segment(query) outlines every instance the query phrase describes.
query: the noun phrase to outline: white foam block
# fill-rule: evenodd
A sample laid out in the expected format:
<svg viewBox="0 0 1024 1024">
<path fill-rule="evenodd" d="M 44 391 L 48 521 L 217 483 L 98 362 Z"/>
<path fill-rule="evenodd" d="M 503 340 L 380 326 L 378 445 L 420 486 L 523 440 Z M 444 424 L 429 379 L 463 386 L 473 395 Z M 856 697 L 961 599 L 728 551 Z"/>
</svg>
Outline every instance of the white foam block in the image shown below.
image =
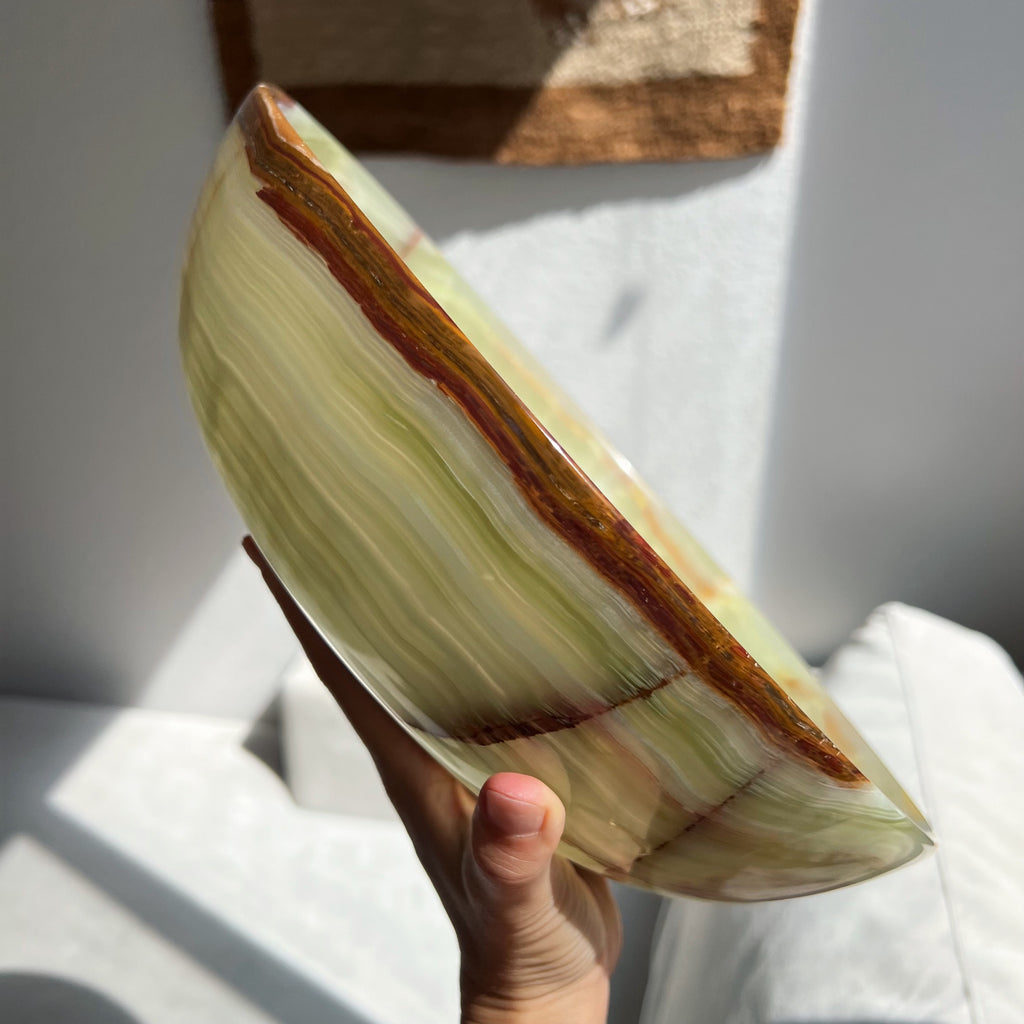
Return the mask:
<svg viewBox="0 0 1024 1024">
<path fill-rule="evenodd" d="M 305 657 L 300 655 L 285 673 L 280 698 L 282 752 L 285 777 L 294 799 L 302 807 L 360 818 L 397 821 L 397 816 L 378 777 L 373 761 L 350 724 Z"/>
</svg>

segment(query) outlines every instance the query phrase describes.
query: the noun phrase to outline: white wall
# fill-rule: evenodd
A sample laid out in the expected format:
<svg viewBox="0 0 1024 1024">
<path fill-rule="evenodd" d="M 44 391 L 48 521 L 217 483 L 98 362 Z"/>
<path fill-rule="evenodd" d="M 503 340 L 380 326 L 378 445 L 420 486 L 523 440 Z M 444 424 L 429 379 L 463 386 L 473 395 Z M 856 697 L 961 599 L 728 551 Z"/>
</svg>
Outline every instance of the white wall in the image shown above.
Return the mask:
<svg viewBox="0 0 1024 1024">
<path fill-rule="evenodd" d="M 796 88 L 787 143 L 770 157 L 717 164 L 537 169 L 460 166 L 422 160 L 375 160 L 372 165 L 608 433 L 741 581 L 751 580 L 772 394 L 782 337 L 786 339 L 761 544 L 760 593 L 787 631 L 812 655 L 825 652 L 878 601 L 900 596 L 990 631 L 1021 654 L 1013 587 L 1024 564 L 1022 266 L 1024 227 L 1019 181 L 1024 155 L 1024 73 L 1013 49 L 1024 25 L 1024 8 L 1009 0 L 987 6 L 984 18 L 947 0 L 927 6 L 822 4 L 808 88 Z M 5 494 L 3 687 L 7 690 L 247 714 L 267 700 L 289 643 L 244 565 L 225 566 L 241 528 L 205 458 L 181 385 L 175 338 L 177 271 L 188 213 L 222 125 L 212 49 L 201 0 L 92 4 L 44 0 L 7 13 L 3 38 L 4 136 L 3 179 Z M 209 603 L 221 609 L 172 645 L 217 577 Z M 246 629 L 224 628 L 239 600 L 245 604 Z"/>
<path fill-rule="evenodd" d="M 937 0 L 927 4 L 820 3 L 813 49 L 800 196 L 793 249 L 759 587 L 762 600 L 801 648 L 823 656 L 881 600 L 904 599 L 990 633 L 1024 663 L 1024 618 L 1019 590 L 1024 571 L 1024 66 L 1018 46 L 1024 35 L 1024 5 L 1014 0 L 975 5 Z"/>
<path fill-rule="evenodd" d="M 9 587 L 4 687 L 14 691 L 249 715 L 269 699 L 289 641 L 245 566 L 232 562 L 187 629 L 191 613 L 235 548 L 241 527 L 206 462 L 181 386 L 175 337 L 177 270 L 189 211 L 222 124 L 212 51 L 200 0 L 86 4 L 50 0 L 18 8 L 5 26 L 5 86 L 4 135 L 21 140 L 6 168 L 5 194 L 19 197 L 4 244 L 10 290 L 4 322 L 4 403 L 12 423 L 11 521 L 3 537 Z M 538 169 L 461 166 L 421 160 L 376 160 L 372 165 L 575 396 L 734 572 L 748 579 L 785 281 L 786 248 L 798 163 L 797 131 L 771 156 L 716 164 Z"/>
<path fill-rule="evenodd" d="M 5 446 L 3 552 L 3 687 L 6 691 L 128 702 L 140 691 L 155 663 L 218 571 L 240 529 L 188 418 L 176 351 L 177 279 L 188 216 L 222 127 L 213 54 L 200 0 L 39 1 L 5 5 L 0 41 L 3 226 L 2 400 Z"/>
</svg>

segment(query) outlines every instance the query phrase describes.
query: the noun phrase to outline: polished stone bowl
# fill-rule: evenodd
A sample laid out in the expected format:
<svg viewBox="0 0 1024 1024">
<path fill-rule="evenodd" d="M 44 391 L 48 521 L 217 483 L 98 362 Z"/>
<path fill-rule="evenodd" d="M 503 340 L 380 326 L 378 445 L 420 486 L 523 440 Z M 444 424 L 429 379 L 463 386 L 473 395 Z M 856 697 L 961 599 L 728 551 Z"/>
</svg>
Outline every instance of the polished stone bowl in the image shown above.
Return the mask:
<svg viewBox="0 0 1024 1024">
<path fill-rule="evenodd" d="M 524 771 L 545 780 L 567 805 L 564 854 L 613 878 L 672 893 L 744 902 L 806 894 L 859 881 L 916 858 L 931 842 L 922 815 L 817 684 L 809 669 L 542 371 L 368 172 L 304 110 L 275 88 L 260 86 L 247 97 L 223 141 L 194 216 L 181 295 L 181 343 L 190 393 L 211 454 L 258 545 L 306 614 L 357 676 L 411 735 L 474 791 L 494 771 Z"/>
</svg>

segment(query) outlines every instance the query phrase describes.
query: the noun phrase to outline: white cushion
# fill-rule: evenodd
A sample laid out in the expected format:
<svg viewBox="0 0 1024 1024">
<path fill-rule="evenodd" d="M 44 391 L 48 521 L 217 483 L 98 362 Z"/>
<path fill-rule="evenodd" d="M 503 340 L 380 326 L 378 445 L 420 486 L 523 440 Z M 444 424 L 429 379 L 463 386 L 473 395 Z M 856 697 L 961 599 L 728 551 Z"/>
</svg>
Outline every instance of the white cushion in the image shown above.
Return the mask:
<svg viewBox="0 0 1024 1024">
<path fill-rule="evenodd" d="M 1024 998 L 1024 880 L 1019 869 L 1024 848 L 1024 745 L 1024 693 L 1021 676 L 1004 652 L 988 638 L 916 609 L 893 603 L 878 609 L 822 670 L 825 684 L 931 818 L 938 842 L 937 854 L 887 876 L 836 892 L 777 903 L 741 906 L 672 900 L 664 912 L 652 960 L 642 1024 L 719 1024 L 876 1021 L 939 1024 L 1020 1024 Z"/>
<path fill-rule="evenodd" d="M 395 822 L 399 820 L 383 787 L 372 759 L 353 728 L 304 655 L 299 654 L 285 673 L 280 698 L 282 754 L 285 779 L 297 804 L 310 810 L 325 811 L 357 818 L 371 818 Z"/>
</svg>

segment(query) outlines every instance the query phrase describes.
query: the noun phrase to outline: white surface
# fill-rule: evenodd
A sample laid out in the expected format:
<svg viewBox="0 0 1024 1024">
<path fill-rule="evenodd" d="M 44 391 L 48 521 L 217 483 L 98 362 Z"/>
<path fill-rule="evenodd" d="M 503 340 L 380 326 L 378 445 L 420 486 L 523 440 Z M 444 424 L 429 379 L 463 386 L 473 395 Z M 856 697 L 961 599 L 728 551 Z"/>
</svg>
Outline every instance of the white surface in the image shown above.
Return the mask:
<svg viewBox="0 0 1024 1024">
<path fill-rule="evenodd" d="M 664 916 L 655 950 L 642 1024 L 781 1024 L 868 1021 L 926 1022 L 930 1024 L 1017 1024 L 1024 1001 L 1024 883 L 1019 872 L 1024 823 L 1017 811 L 1024 782 L 1020 737 L 1024 729 L 1024 682 L 1002 651 L 989 639 L 921 611 L 896 604 L 879 609 L 826 666 L 824 678 L 837 699 L 930 815 L 939 845 L 931 858 L 876 880 L 830 894 L 746 908 L 673 900 Z"/>
<path fill-rule="evenodd" d="M 134 1020 L 188 1024 L 193 1021 L 232 1021 L 241 1024 L 269 1024 L 274 1020 L 180 948 L 58 855 L 29 835 L 8 836 L 0 850 L 0 904 L 5 908 L 0 934 L 0 994 L 4 978 L 15 972 L 51 981 L 72 982 L 118 1006 Z M 17 1002 L 4 1005 L 0 1017 L 11 1022 L 34 1020 Z M 52 1018 L 39 1018 L 40 1024 L 57 1024 Z"/>
<path fill-rule="evenodd" d="M 0 972 L 35 972 L 86 984 L 147 1024 L 272 1020 L 304 1024 L 457 1020 L 458 955 L 454 935 L 400 824 L 304 812 L 294 806 L 281 780 L 242 746 L 248 727 L 242 723 L 140 710 L 121 711 L 10 699 L 0 700 L 0 776 L 5 786 L 0 827 Z"/>
</svg>

